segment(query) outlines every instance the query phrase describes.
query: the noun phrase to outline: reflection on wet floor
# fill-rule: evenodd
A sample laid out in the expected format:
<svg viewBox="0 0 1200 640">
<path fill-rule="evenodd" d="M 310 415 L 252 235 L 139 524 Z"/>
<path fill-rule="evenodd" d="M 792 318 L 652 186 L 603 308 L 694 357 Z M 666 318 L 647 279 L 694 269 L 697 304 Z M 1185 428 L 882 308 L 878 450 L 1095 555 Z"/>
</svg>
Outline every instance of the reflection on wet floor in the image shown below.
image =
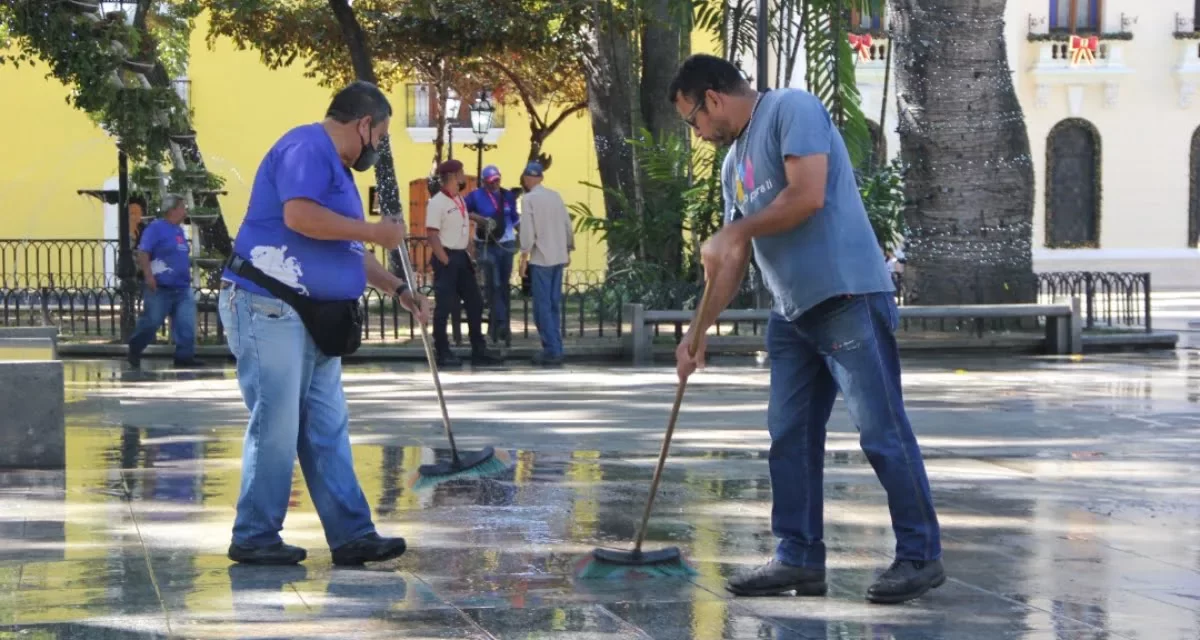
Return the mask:
<svg viewBox="0 0 1200 640">
<path fill-rule="evenodd" d="M 406 536 L 411 551 L 399 561 L 359 570 L 334 568 L 299 471 L 283 536 L 309 549 L 309 560 L 299 567 L 235 567 L 225 557 L 239 481 L 244 409 L 231 371 L 125 373 L 113 362 L 68 362 L 67 468 L 57 472 L 0 472 L 0 638 L 743 638 L 832 639 L 1019 638 L 1196 640 L 1200 633 L 1200 358 L 1184 351 L 1168 356 L 1112 356 L 1080 359 L 909 360 L 904 383 L 940 510 L 949 582 L 929 596 L 901 607 L 870 606 L 863 591 L 890 560 L 892 540 L 884 498 L 842 409 L 836 410 L 827 448 L 826 509 L 830 594 L 825 598 L 730 599 L 723 589 L 724 577 L 771 554 L 770 491 L 765 458 L 765 370 L 735 360 L 694 378 L 646 545 L 679 545 L 699 574 L 690 578 L 591 582 L 574 579 L 580 562 L 592 547 L 630 545 L 673 394 L 669 370 L 575 367 L 548 373 L 527 368 L 447 373 L 444 379 L 463 448 L 495 444 L 512 464 L 497 477 L 444 483 L 424 492 L 410 489 L 416 467 L 446 456 L 427 372 L 414 366 L 348 365 L 356 469 L 381 531 Z"/>
</svg>

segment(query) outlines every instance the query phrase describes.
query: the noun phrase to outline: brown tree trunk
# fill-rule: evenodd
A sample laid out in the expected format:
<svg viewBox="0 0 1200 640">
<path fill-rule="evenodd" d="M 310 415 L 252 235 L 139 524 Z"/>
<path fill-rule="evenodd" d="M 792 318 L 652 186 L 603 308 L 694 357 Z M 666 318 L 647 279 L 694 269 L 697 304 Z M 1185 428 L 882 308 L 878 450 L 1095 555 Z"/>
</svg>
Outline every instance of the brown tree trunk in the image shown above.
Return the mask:
<svg viewBox="0 0 1200 640">
<path fill-rule="evenodd" d="M 890 0 L 899 118 L 902 158 L 909 167 L 905 188 L 909 203 L 905 216 L 910 227 L 906 275 L 911 302 L 921 304 L 1030 302 L 1036 295 L 1036 281 L 1032 271 L 1031 244 L 1034 180 L 1028 135 L 1007 60 L 1004 33 L 1005 0 Z"/>
<path fill-rule="evenodd" d="M 630 206 L 634 202 L 636 187 L 633 149 L 628 141 L 634 134 L 633 94 L 635 87 L 629 34 L 611 0 L 593 0 L 594 13 L 591 34 L 591 50 L 585 62 L 587 69 L 588 102 L 601 181 L 605 188 L 604 199 L 607 218 L 617 220 L 634 212 L 626 211 L 626 203 L 609 190 L 625 195 Z M 608 258 L 610 265 L 623 258 L 610 249 Z"/>
<path fill-rule="evenodd" d="M 328 0 L 329 5 L 339 24 L 350 55 L 356 79 L 378 85 L 378 79 L 373 68 L 371 52 L 364 32 L 347 0 Z M 382 214 L 403 221 L 403 208 L 391 150 L 389 136 L 382 139 L 378 148 L 379 158 L 374 168 L 376 179 L 376 192 Z M 393 250 L 389 255 L 391 271 L 398 275 L 403 272 L 398 257 Z M 396 117 L 394 112 L 392 127 L 396 126 Z"/>
<path fill-rule="evenodd" d="M 676 0 L 647 0 L 644 7 L 641 43 L 640 113 L 642 122 L 657 144 L 664 144 L 671 138 L 687 139 L 687 131 L 668 95 L 669 86 L 686 51 L 685 41 L 690 34 L 683 23 L 671 14 L 671 3 Z M 665 270 L 676 277 L 687 276 L 683 271 L 683 217 L 681 213 L 671 237 L 675 240 L 671 246 L 651 248 L 651 253 L 657 257 Z M 644 201 L 652 200 L 655 194 L 644 193 Z M 642 185 L 650 181 L 643 173 Z"/>
</svg>

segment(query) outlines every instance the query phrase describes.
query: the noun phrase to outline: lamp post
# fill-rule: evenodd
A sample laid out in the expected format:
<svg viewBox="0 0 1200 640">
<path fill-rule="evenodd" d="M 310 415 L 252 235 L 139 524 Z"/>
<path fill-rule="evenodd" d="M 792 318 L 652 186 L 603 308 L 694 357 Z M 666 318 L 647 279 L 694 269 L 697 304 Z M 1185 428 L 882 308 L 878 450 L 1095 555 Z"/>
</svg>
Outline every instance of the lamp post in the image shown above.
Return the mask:
<svg viewBox="0 0 1200 640">
<path fill-rule="evenodd" d="M 478 140 L 473 144 L 464 145 L 469 149 L 477 151 L 477 180 L 481 179 L 483 151 L 496 148 L 495 145 L 486 144 L 485 139 L 490 130 L 495 111 L 495 107 L 488 97 L 487 91 L 483 90 L 476 101 L 470 106 L 472 129 Z"/>
<path fill-rule="evenodd" d="M 449 88 L 445 102 L 446 112 L 445 122 L 448 130 L 448 159 L 453 159 L 453 136 L 454 124 L 461 108 L 461 100 L 453 88 Z"/>
<path fill-rule="evenodd" d="M 761 92 L 769 90 L 769 57 L 770 53 L 769 42 L 769 0 L 758 0 L 757 19 L 756 29 L 757 33 L 757 90 Z"/>
</svg>

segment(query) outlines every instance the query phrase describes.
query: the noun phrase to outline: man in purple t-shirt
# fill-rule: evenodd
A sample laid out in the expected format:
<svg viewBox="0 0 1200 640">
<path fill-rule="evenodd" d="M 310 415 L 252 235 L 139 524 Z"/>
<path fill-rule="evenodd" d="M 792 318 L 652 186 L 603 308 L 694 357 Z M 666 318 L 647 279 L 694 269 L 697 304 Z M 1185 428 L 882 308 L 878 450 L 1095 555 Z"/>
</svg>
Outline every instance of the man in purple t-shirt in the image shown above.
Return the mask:
<svg viewBox="0 0 1200 640">
<path fill-rule="evenodd" d="M 308 490 L 322 522 L 335 565 L 356 565 L 398 557 L 407 549 L 403 538 L 382 538 L 376 533 L 367 502 L 354 473 L 348 434 L 348 412 L 342 384 L 341 358 L 328 356 L 319 350 L 296 310 L 264 289 L 226 269 L 218 304 L 229 347 L 236 358 L 239 384 L 250 415 L 243 455 L 241 489 L 228 557 L 238 562 L 256 564 L 294 564 L 306 559 L 306 550 L 283 543 L 280 535 L 291 494 L 293 464 L 298 456 Z M 269 150 L 258 168 L 245 217 L 234 244 L 234 253 L 267 276 L 316 301 L 358 300 L 367 284 L 391 294 L 423 323 L 428 322 L 429 303 L 379 263 L 364 243 L 394 250 L 404 242 L 403 224 L 388 219 L 375 223 L 365 222 L 361 197 L 350 169 L 363 172 L 375 165 L 379 141 L 387 135 L 392 110 L 384 94 L 373 85 L 357 81 L 336 94 L 324 121 L 292 128 Z"/>
<path fill-rule="evenodd" d="M 143 277 L 143 311 L 128 345 L 127 360 L 134 369 L 140 368 L 141 356 L 167 318 L 171 319 L 175 347 L 174 366 L 179 367 L 196 367 L 204 365 L 195 359 L 195 342 L 196 304 L 193 294 L 190 265 L 190 246 L 181 224 L 187 215 L 186 202 L 179 195 L 169 194 L 162 200 L 163 217 L 151 222 L 139 236 L 137 258 Z"/>
</svg>

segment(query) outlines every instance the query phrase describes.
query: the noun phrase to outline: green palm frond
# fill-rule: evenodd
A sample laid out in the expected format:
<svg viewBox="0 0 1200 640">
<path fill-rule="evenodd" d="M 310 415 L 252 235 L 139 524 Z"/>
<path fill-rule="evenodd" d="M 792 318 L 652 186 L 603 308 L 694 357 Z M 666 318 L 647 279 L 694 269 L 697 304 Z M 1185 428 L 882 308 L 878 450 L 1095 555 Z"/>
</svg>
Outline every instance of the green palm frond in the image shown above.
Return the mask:
<svg viewBox="0 0 1200 640">
<path fill-rule="evenodd" d="M 861 108 L 861 98 L 856 85 L 856 72 L 855 53 L 850 46 L 842 14 L 846 9 L 846 3 L 836 0 L 810 0 L 802 28 L 807 65 L 806 82 L 808 90 L 823 102 L 841 131 L 854 163 L 858 165 L 866 158 L 871 148 L 870 132 Z"/>
</svg>

